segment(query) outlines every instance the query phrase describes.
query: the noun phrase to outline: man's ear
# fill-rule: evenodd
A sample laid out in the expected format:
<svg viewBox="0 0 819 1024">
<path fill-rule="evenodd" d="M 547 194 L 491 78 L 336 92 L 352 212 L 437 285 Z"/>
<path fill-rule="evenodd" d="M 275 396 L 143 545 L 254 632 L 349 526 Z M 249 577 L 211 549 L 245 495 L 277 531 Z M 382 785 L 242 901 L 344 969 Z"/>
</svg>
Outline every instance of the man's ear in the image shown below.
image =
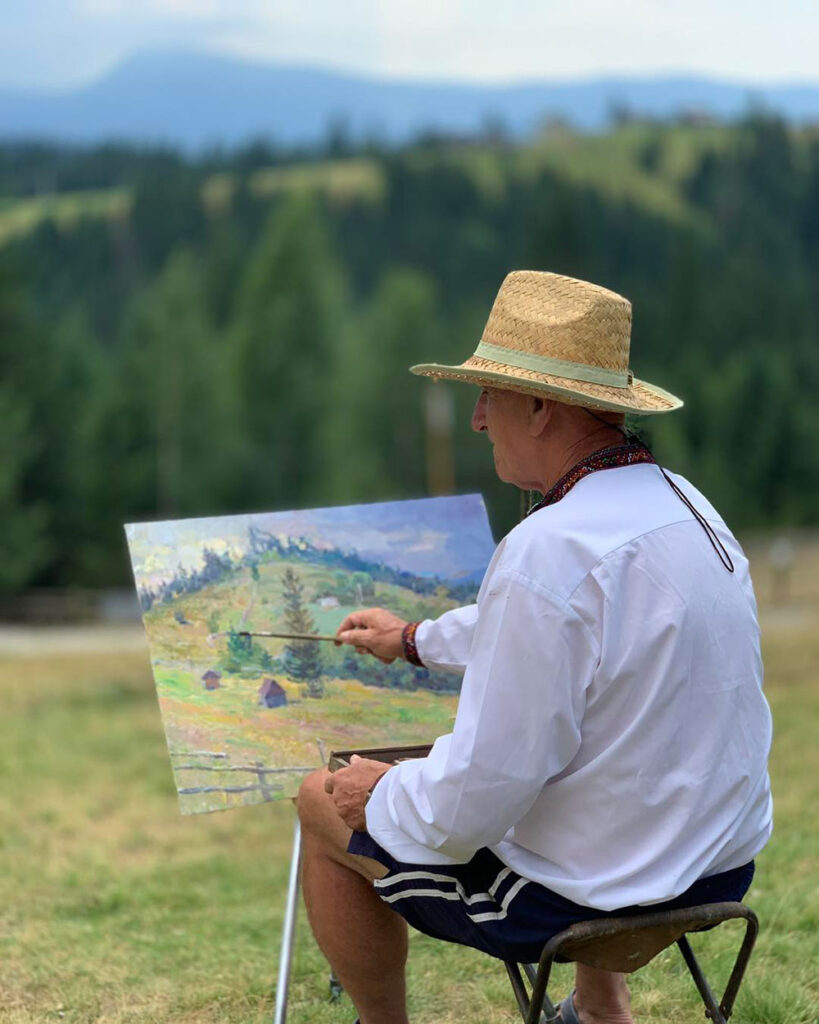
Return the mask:
<svg viewBox="0 0 819 1024">
<path fill-rule="evenodd" d="M 529 401 L 529 430 L 530 436 L 537 437 L 543 433 L 551 420 L 555 403 L 551 400 L 534 396 L 530 396 Z"/>
</svg>

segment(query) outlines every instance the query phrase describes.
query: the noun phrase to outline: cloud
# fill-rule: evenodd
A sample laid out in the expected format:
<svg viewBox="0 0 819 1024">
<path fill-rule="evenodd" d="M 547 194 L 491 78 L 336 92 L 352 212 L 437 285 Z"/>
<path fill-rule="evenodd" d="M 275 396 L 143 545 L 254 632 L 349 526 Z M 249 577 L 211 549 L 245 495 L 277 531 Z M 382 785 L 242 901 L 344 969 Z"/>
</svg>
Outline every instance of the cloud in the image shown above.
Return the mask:
<svg viewBox="0 0 819 1024">
<path fill-rule="evenodd" d="M 649 0 L 580 0 L 560 5 L 542 0 L 510 0 L 505 6 L 485 0 L 418 1 L 410 6 L 402 0 L 352 0 L 344 5 L 315 0 L 307 5 L 238 3 L 236 25 L 220 43 L 233 53 L 254 58 L 327 63 L 390 76 L 479 80 L 512 80 L 573 77 L 597 73 L 637 74 L 681 70 L 752 80 L 818 78 L 813 42 L 819 33 L 819 12 L 795 0 L 782 0 L 775 11 L 758 0 L 734 1 L 716 5 L 710 0 L 690 0 L 685 5 Z"/>
<path fill-rule="evenodd" d="M 197 21 L 204 20 L 229 14 L 239 5 L 229 5 L 221 0 L 142 0 L 137 7 L 131 0 L 79 0 L 78 10 L 81 15 L 97 18 L 126 18 L 131 21 L 136 20 L 144 21 L 165 15 Z"/>
<path fill-rule="evenodd" d="M 407 546 L 407 551 L 412 552 L 430 552 L 439 550 L 444 544 L 447 538 L 446 534 L 438 531 L 426 530 L 415 540 Z"/>
</svg>

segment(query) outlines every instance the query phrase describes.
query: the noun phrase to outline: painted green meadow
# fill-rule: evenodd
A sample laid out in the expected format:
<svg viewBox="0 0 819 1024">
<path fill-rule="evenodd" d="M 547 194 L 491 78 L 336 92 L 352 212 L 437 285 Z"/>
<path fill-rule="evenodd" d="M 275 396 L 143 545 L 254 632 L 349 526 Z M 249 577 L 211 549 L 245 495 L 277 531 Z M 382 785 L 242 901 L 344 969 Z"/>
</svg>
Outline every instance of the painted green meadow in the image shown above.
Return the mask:
<svg viewBox="0 0 819 1024">
<path fill-rule="evenodd" d="M 228 814 L 180 817 L 147 657 L 131 654 L 4 656 L 0 647 L 0 916 L 0 1019 L 5 1024 L 63 1021 L 68 1024 L 261 1024 L 271 1018 L 293 819 L 289 801 L 259 805 Z M 757 877 L 747 900 L 761 918 L 761 937 L 732 1019 L 739 1024 L 817 1024 L 819 1013 L 819 635 L 815 627 L 817 602 L 763 609 L 767 689 L 776 720 L 772 770 L 776 807 L 775 837 L 758 860 Z M 416 935 L 411 940 L 409 994 L 412 1020 L 418 1024 L 509 1024 L 518 1019 L 502 966 L 488 958 Z M 632 978 L 635 1018 L 641 1024 L 702 1021 L 702 1009 L 676 952 L 667 952 Z M 294 1024 L 352 1024 L 355 1015 L 348 1000 L 328 1001 L 327 968 L 300 916 L 288 1021 Z M 724 982 L 739 933 L 730 925 L 692 941 L 715 984 Z M 554 989 L 558 995 L 570 987 L 571 967 L 560 967 Z"/>
<path fill-rule="evenodd" d="M 321 633 L 333 634 L 352 606 L 324 609 L 316 596 L 332 586 L 332 575 L 321 568 L 283 561 L 259 565 L 255 581 L 247 571 L 233 572 L 228 580 L 153 608 L 144 615 L 158 695 L 184 813 L 229 808 L 295 794 L 303 773 L 325 762 L 330 749 L 430 742 L 447 729 L 456 709 L 457 694 L 367 685 L 353 678 L 337 678 L 333 668 L 344 655 L 330 646 L 331 663 L 324 668 L 319 699 L 310 695 L 306 685 L 292 678 L 282 666 L 288 641 L 279 639 L 260 639 L 252 652 L 270 664 L 268 670 L 255 664 L 224 670 L 225 638 L 208 643 L 209 624 L 220 630 L 287 630 L 280 599 L 285 571 L 294 566 L 310 600 L 304 605 Z M 417 619 L 437 616 L 457 604 L 454 600 L 434 595 L 425 597 L 391 584 L 375 584 L 371 602 Z M 259 700 L 260 682 L 273 677 L 286 695 L 286 705 L 270 708 Z M 208 690 L 202 685 L 203 674 L 221 668 L 218 689 Z M 261 770 L 261 786 L 230 786 L 238 781 L 255 784 L 254 766 Z M 195 755 L 201 750 L 221 755 L 219 759 Z M 203 794 L 188 792 L 199 787 L 207 789 Z M 247 766 L 248 772 L 236 773 L 237 766 Z M 224 788 L 215 798 L 212 789 Z"/>
<path fill-rule="evenodd" d="M 429 743 L 446 731 L 456 712 L 459 675 L 359 657 L 349 647 L 303 637 L 317 635 L 333 636 L 346 616 L 358 608 L 380 605 L 408 620 L 431 618 L 473 599 L 494 547 L 481 497 L 464 496 L 313 510 L 135 524 L 126 527 L 167 744 L 183 813 L 209 812 L 294 796 L 305 773 L 325 763 L 331 750 Z M 290 639 L 262 635 L 269 632 L 291 634 Z"/>
</svg>

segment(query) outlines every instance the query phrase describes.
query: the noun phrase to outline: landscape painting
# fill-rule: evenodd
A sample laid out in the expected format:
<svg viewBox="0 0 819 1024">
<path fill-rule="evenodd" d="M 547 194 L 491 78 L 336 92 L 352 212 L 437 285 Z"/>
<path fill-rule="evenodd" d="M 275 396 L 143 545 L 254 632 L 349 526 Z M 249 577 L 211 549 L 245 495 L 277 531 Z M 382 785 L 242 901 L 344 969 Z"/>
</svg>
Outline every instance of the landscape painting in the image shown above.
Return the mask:
<svg viewBox="0 0 819 1024">
<path fill-rule="evenodd" d="M 330 750 L 428 743 L 451 727 L 461 678 L 456 674 L 412 667 L 401 659 L 390 665 L 332 642 L 251 635 L 261 633 L 332 636 L 346 615 L 358 608 L 381 606 L 408 620 L 431 619 L 454 607 L 473 602 L 494 547 L 483 500 L 478 494 L 355 506 L 131 524 L 126 531 L 172 768 L 182 813 L 209 812 L 293 796 L 304 774 L 326 762 Z"/>
</svg>

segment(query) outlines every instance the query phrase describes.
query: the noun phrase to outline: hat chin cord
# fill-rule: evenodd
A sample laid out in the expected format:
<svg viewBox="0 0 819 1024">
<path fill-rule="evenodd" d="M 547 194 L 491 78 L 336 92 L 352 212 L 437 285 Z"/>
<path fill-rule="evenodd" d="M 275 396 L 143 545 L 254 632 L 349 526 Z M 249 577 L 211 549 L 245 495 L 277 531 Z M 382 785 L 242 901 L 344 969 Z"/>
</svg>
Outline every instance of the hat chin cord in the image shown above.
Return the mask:
<svg viewBox="0 0 819 1024">
<path fill-rule="evenodd" d="M 657 467 L 673 492 L 691 512 L 695 519 L 700 525 L 725 569 L 730 573 L 735 573 L 735 567 L 729 553 L 711 525 L 705 517 L 693 504 L 681 489 L 668 475 L 663 467 L 655 461 Z M 648 445 L 637 435 L 627 431 L 618 425 L 605 420 L 590 409 L 584 407 L 583 411 L 605 426 L 617 430 L 623 437 L 627 444 L 638 445 L 653 455 Z"/>
</svg>

